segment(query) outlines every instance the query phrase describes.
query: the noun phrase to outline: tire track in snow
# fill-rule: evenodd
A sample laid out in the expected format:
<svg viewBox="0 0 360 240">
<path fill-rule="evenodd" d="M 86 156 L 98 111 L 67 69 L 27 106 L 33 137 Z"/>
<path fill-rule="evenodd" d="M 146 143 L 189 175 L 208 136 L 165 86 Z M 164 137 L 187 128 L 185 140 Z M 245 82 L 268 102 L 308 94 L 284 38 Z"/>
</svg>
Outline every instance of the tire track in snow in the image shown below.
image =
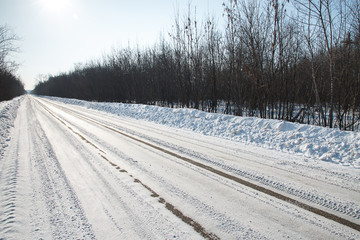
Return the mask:
<svg viewBox="0 0 360 240">
<path fill-rule="evenodd" d="M 17 141 L 15 149 L 11 149 L 11 152 L 7 154 L 3 160 L 4 162 L 2 166 L 0 178 L 0 186 L 3 186 L 0 190 L 0 202 L 1 206 L 0 213 L 0 235 L 6 234 L 13 231 L 14 226 L 13 226 L 16 220 L 15 210 L 16 210 L 17 183 L 18 181 L 18 171 L 19 163 L 17 154 L 18 152 L 19 143 Z"/>
<path fill-rule="evenodd" d="M 223 177 L 263 193 L 281 200 L 292 204 L 302 208 L 311 212 L 329 219 L 354 229 L 360 232 L 360 225 L 338 216 L 322 210 L 309 205 L 271 190 L 242 179 L 229 174 L 218 170 L 214 168 L 178 154 L 163 148 L 144 141 L 117 130 L 109 127 L 105 125 L 103 126 L 131 139 L 153 148 L 169 155 L 177 158 L 196 166 L 209 171 Z"/>
<path fill-rule="evenodd" d="M 180 152 L 181 154 L 189 156 L 193 159 L 197 159 L 201 161 L 229 172 L 238 176 L 258 182 L 277 190 L 284 192 L 316 204 L 341 213 L 355 219 L 360 219 L 360 211 L 358 206 L 351 202 L 342 203 L 341 200 L 336 201 L 336 199 L 330 198 L 326 195 L 320 196 L 308 190 L 305 190 L 291 184 L 282 182 L 274 178 L 270 178 L 253 171 L 243 170 L 233 167 L 227 164 L 223 164 L 221 160 L 213 160 L 203 154 L 196 152 L 153 138 L 151 138 L 146 135 L 127 129 L 119 127 L 115 125 L 118 129 L 156 144 L 156 145 L 165 147 L 173 152 Z M 293 172 L 292 173 L 308 178 L 316 180 L 316 179 Z M 266 166 L 284 171 L 285 170 L 269 165 Z M 355 190 L 346 188 L 346 189 L 356 192 L 359 192 Z M 338 185 L 330 183 L 331 185 L 342 187 Z M 326 182 L 321 180 L 320 180 L 322 182 Z"/>
<path fill-rule="evenodd" d="M 16 206 L 16 201 L 18 178 L 18 170 L 19 166 L 18 155 L 19 142 L 15 142 L 15 149 L 9 149 L 7 153 L 6 150 L 11 139 L 9 135 L 12 129 L 20 105 L 24 98 L 20 97 L 11 101 L 3 102 L 3 107 L 0 111 L 0 123 L 1 127 L 0 132 L 0 186 L 2 186 L 0 189 L 0 236 L 8 232 L 13 231 L 13 226 L 16 220 L 15 212 Z"/>
<path fill-rule="evenodd" d="M 344 205 L 340 200 L 336 201 L 328 196 L 320 196 L 315 193 L 311 191 L 302 189 L 280 180 L 259 174 L 256 172 L 247 170 L 243 170 L 230 166 L 226 164 L 222 164 L 221 161 L 215 161 L 202 154 L 197 153 L 180 147 L 175 147 L 170 144 L 158 141 L 154 139 L 150 139 L 145 136 L 140 136 L 143 138 L 163 146 L 191 157 L 194 159 L 198 159 L 206 163 L 220 168 L 235 175 L 261 183 L 272 188 L 292 195 L 316 204 L 341 213 L 355 219 L 360 219 L 360 211 L 359 207 L 354 203 L 347 202 Z"/>
<path fill-rule="evenodd" d="M 33 204 L 39 204 L 39 200 L 45 203 L 47 212 L 44 217 L 49 218 L 44 220 L 49 222 L 51 229 L 53 239 L 69 239 L 73 238 L 84 239 L 95 239 L 95 236 L 77 197 L 72 188 L 58 160 L 55 155 L 51 145 L 36 116 L 32 115 L 30 118 L 35 120 L 33 124 L 34 130 L 29 132 L 32 134 L 31 139 L 34 140 L 33 144 L 33 151 L 31 155 L 32 164 L 36 167 L 32 170 L 38 171 L 32 173 L 34 177 L 41 181 L 33 184 L 33 196 L 37 199 Z M 38 228 L 36 232 L 41 230 L 42 226 L 41 222 L 37 222 Z M 34 107 L 31 105 L 27 108 L 29 112 L 33 114 L 36 111 L 28 109 Z M 34 215 L 35 223 L 39 216 Z"/>
<path fill-rule="evenodd" d="M 292 195 L 298 198 L 303 199 L 309 202 L 328 209 L 348 216 L 355 219 L 360 219 L 360 210 L 359 206 L 353 202 L 347 201 L 340 198 L 332 197 L 325 193 L 321 194 L 314 190 L 311 191 L 295 184 L 290 183 L 278 180 L 276 177 L 266 176 L 259 174 L 255 171 L 240 169 L 232 166 L 228 164 L 224 164 L 222 160 L 218 159 L 214 161 L 212 156 L 211 158 L 203 154 L 163 141 L 159 139 L 153 138 L 133 130 L 128 129 L 109 122 L 105 121 L 107 125 L 111 126 L 121 131 L 156 144 L 163 147 L 187 156 L 192 159 L 196 159 L 201 161 L 208 165 L 217 167 L 237 176 L 251 180 L 285 193 Z M 320 179 L 289 170 L 285 170 L 281 168 L 261 162 L 261 166 L 266 165 L 267 167 L 272 168 L 301 176 L 305 178 L 311 179 L 352 191 L 358 193 L 358 190 Z M 59 104 L 43 100 L 71 114 L 78 114 L 78 116 L 83 116 L 78 111 L 67 108 Z M 216 150 L 219 152 L 229 154 L 234 157 L 239 158 L 251 162 L 247 159 L 230 153 L 226 150 Z M 129 124 L 143 130 L 150 130 L 135 124 L 131 122 L 127 122 L 121 121 L 125 124 Z M 342 178 L 342 181 L 346 183 L 351 180 L 353 182 L 357 182 L 358 176 L 356 179 Z M 341 173 L 326 171 L 326 174 L 333 175 L 338 175 Z M 197 142 L 192 142 L 192 144 L 198 145 L 204 148 L 209 148 Z M 268 156 L 256 155 L 258 157 L 265 158 L 263 157 L 270 158 Z M 179 139 L 175 135 L 170 137 Z M 302 165 L 298 164 L 298 167 L 303 167 Z M 161 135 L 165 135 L 162 131 Z"/>
<path fill-rule="evenodd" d="M 152 197 L 159 198 L 159 203 L 163 204 L 167 210 L 168 209 L 171 212 L 177 217 L 179 218 L 185 223 L 189 225 L 197 232 L 206 239 L 221 239 L 213 233 L 207 231 L 203 226 L 193 219 L 189 217 L 184 214 L 173 205 L 167 201 L 157 193 L 148 186 L 133 176 L 129 174 L 129 176 L 133 178 L 134 182 L 141 184 L 145 188 L 150 192 Z M 122 173 L 128 173 L 127 171 L 108 159 L 105 155 L 105 152 L 98 147 L 93 143 L 82 135 L 69 126 L 66 122 L 59 117 L 44 105 L 42 103 L 38 102 L 43 108 L 45 110 L 53 117 L 66 127 L 73 133 L 78 136 L 84 141 L 89 144 L 96 149 L 102 153 L 98 154 L 105 160 L 113 167 L 117 170 Z M 97 173 L 101 180 L 102 179 L 101 174 Z"/>
<path fill-rule="evenodd" d="M 157 183 L 173 195 L 187 202 L 190 206 L 195 208 L 196 210 L 205 214 L 209 218 L 213 219 L 217 222 L 216 227 L 228 234 L 232 234 L 245 239 L 268 239 L 260 233 L 248 227 L 242 222 L 232 218 L 223 213 L 218 211 L 211 206 L 194 197 L 181 189 L 171 184 L 162 177 L 151 171 L 147 168 L 139 165 L 137 161 L 120 150 L 110 145 L 80 126 L 76 126 L 78 130 L 88 136 L 99 145 L 105 147 L 107 154 L 111 153 L 113 155 L 129 164 L 131 169 L 136 169 L 141 171 L 141 176 L 145 175 L 151 177 Z M 113 162 L 108 162 L 120 172 L 128 172 L 123 168 L 121 168 Z M 189 169 L 184 161 L 177 162 Z M 129 175 L 136 182 L 140 183 L 133 175 Z M 149 190 L 153 197 L 156 198 L 157 193 L 152 192 Z M 215 179 L 214 176 L 210 176 L 214 181 L 219 181 L 219 179 Z M 239 190 L 230 186 L 233 190 L 239 191 Z M 159 201 L 164 198 L 159 196 Z M 244 192 L 240 191 L 244 194 L 250 196 Z M 155 150 L 150 150 L 155 153 Z M 106 156 L 102 156 L 103 159 Z"/>
<path fill-rule="evenodd" d="M 77 112 L 66 109 L 66 111 L 83 119 L 87 121 L 98 125 L 110 130 L 139 143 L 143 144 L 166 154 L 184 161 L 189 163 L 193 165 L 206 170 L 215 174 L 233 181 L 268 195 L 289 203 L 321 216 L 356 230 L 360 232 L 360 225 L 356 223 L 343 218 L 336 215 L 312 206 L 274 191 L 270 189 L 261 186 L 219 170 L 205 164 L 198 162 L 174 152 L 141 139 L 133 136 L 117 129 L 101 123 L 85 116 L 81 115 Z"/>
<path fill-rule="evenodd" d="M 122 128 L 114 124 L 112 125 L 116 128 L 122 129 L 124 131 L 148 140 L 169 148 L 180 151 L 182 153 L 193 156 L 199 158 L 197 153 L 185 148 L 172 146 L 170 143 L 162 141 L 158 139 L 152 138 L 140 133 L 133 130 Z M 252 159 L 251 160 L 252 163 L 255 162 L 258 164 L 283 171 L 311 179 L 331 185 L 340 187 L 355 192 L 360 193 L 360 190 L 346 186 L 316 178 L 312 176 L 306 175 L 297 171 L 287 169 L 285 170 L 282 168 Z M 320 169 L 326 172 L 326 174 L 331 175 L 338 175 L 342 180 L 345 185 L 348 181 L 356 182 L 360 182 L 360 176 L 344 176 L 344 173 L 340 172 L 331 171 L 327 169 Z M 231 147 L 223 148 L 223 146 L 219 145 L 215 143 L 210 143 L 223 150 L 217 149 L 217 152 L 230 155 L 237 158 L 250 162 L 250 160 L 246 158 L 236 155 L 230 152 L 231 151 L 238 152 L 238 149 L 232 148 Z M 258 158 L 263 158 L 270 159 L 275 162 L 278 159 L 254 152 L 247 151 L 242 149 L 240 153 L 242 153 L 254 155 Z M 141 126 L 135 124 L 135 123 L 128 121 L 124 121 L 118 118 L 118 121 L 145 131 L 150 131 L 154 130 Z M 313 166 L 306 166 L 306 165 L 294 162 L 288 163 L 287 164 L 297 165 L 296 169 L 300 169 L 309 168 L 313 170 L 318 169 Z M 189 140 L 193 146 L 197 146 L 211 150 L 214 150 L 201 142 Z M 176 139 L 180 141 L 185 141 L 179 137 L 169 134 L 171 133 L 161 132 L 161 135 L 165 136 L 169 138 Z"/>
<path fill-rule="evenodd" d="M 9 142 L 9 147 L 1 158 L 0 175 L 0 239 L 72 239 L 76 238 L 81 239 L 96 239 L 91 230 L 91 226 L 87 224 L 86 218 L 82 211 L 77 199 L 63 174 L 60 166 L 56 159 L 52 154 L 51 147 L 44 133 L 38 123 L 29 99 L 26 96 L 20 107 L 23 111 L 18 112 L 16 122 L 22 126 L 16 126 L 13 140 Z"/>
</svg>

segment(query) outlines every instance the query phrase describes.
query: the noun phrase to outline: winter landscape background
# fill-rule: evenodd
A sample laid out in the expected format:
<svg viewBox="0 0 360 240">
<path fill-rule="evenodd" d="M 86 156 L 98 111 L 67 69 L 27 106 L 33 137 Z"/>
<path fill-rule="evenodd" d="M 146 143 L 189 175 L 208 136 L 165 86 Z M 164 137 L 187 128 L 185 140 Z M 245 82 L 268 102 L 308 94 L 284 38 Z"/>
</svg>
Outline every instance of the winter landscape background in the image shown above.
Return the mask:
<svg viewBox="0 0 360 240">
<path fill-rule="evenodd" d="M 0 31 L 0 239 L 277 239 L 360 239 L 360 0 L 331 1 L 297 0 L 240 1 L 234 0 L 207 2 L 207 12 L 202 1 L 175 4 L 169 27 L 161 33 L 156 41 L 148 45 L 132 42 L 126 47 L 112 47 L 100 57 L 88 58 L 88 54 L 117 35 L 115 30 L 138 26 L 137 32 L 149 32 L 159 15 L 143 20 L 146 16 L 160 12 L 168 6 L 168 1 L 137 4 L 148 9 L 141 9 L 128 2 L 108 0 L 99 2 L 76 0 L 30 0 L 24 6 L 21 0 L 4 0 L 0 5 Z M 38 49 L 30 64 L 16 60 L 22 40 L 28 48 L 30 41 L 18 36 L 15 29 L 5 23 L 18 23 L 20 34 L 32 30 L 30 49 Z M 60 67 L 61 59 L 68 58 L 65 65 L 69 66 L 76 52 L 86 59 L 55 73 L 54 66 Z M 52 73 L 45 74 L 40 72 L 36 79 L 28 80 L 29 65 Z M 24 86 L 34 85 L 34 90 L 25 91 Z M 105 18 L 95 18 L 100 11 Z M 217 11 L 210 11 L 214 3 Z M 221 9 L 221 16 L 213 14 Z"/>
</svg>

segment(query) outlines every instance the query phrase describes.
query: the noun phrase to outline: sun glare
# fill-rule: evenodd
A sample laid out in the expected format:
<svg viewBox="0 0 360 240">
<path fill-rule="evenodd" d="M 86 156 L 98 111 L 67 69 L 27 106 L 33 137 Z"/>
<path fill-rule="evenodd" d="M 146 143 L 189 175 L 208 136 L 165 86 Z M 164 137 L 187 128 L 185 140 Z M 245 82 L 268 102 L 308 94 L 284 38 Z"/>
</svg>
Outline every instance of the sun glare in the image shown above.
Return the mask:
<svg viewBox="0 0 360 240">
<path fill-rule="evenodd" d="M 40 0 L 39 2 L 43 9 L 45 11 L 49 13 L 55 13 L 59 14 L 62 13 L 67 10 L 71 7 L 70 0 Z"/>
</svg>

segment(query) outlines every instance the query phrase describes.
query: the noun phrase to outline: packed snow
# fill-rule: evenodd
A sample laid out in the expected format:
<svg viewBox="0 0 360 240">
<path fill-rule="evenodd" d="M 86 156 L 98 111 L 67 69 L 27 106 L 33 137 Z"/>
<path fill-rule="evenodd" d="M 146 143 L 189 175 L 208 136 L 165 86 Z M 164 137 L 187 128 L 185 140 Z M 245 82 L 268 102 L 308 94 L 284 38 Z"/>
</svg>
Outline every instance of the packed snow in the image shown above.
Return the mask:
<svg viewBox="0 0 360 240">
<path fill-rule="evenodd" d="M 101 103 L 49 97 L 38 97 L 27 95 L 0 104 L 0 239 L 204 239 L 359 239 L 360 219 L 360 170 L 358 157 L 359 134 L 281 121 L 238 117 L 228 115 L 208 113 L 191 109 L 175 109 L 135 104 Z M 333 218 L 305 208 L 301 204 L 307 205 L 341 219 L 333 222 Z M 275 197 L 269 190 L 285 197 Z"/>
<path fill-rule="evenodd" d="M 51 99 L 65 103 L 82 106 L 91 109 L 102 111 L 120 116 L 144 120 L 172 127 L 190 130 L 196 132 L 211 136 L 219 137 L 234 141 L 296 154 L 314 159 L 359 169 L 360 167 L 360 132 L 352 132 L 344 131 L 322 127 L 289 122 L 278 120 L 263 119 L 254 117 L 243 117 L 214 113 L 209 113 L 195 109 L 171 108 L 162 107 L 138 104 L 133 104 L 94 102 L 84 101 L 75 99 L 57 98 L 51 97 Z"/>
</svg>

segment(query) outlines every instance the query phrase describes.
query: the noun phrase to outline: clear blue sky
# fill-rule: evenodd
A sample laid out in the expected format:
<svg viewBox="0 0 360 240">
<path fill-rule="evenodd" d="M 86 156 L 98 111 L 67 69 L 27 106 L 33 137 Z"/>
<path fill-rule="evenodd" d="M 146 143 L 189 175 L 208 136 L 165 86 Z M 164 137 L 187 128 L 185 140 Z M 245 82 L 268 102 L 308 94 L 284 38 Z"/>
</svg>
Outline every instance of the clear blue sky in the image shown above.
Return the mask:
<svg viewBox="0 0 360 240">
<path fill-rule="evenodd" d="M 17 73 L 25 85 L 25 89 L 32 89 L 36 83 L 39 74 L 50 74 L 55 75 L 61 72 L 72 70 L 75 63 L 84 63 L 93 59 L 99 59 L 105 54 L 110 52 L 112 48 L 124 48 L 128 46 L 151 46 L 158 41 L 161 31 L 165 36 L 170 31 L 177 8 L 182 16 L 187 12 L 188 2 L 197 7 L 198 18 L 203 19 L 209 13 L 217 18 L 219 23 L 221 22 L 223 10 L 222 4 L 225 0 L 92 0 L 0 0 L 0 25 L 6 24 L 22 39 L 17 43 L 21 51 L 12 58 L 21 64 Z"/>
</svg>

